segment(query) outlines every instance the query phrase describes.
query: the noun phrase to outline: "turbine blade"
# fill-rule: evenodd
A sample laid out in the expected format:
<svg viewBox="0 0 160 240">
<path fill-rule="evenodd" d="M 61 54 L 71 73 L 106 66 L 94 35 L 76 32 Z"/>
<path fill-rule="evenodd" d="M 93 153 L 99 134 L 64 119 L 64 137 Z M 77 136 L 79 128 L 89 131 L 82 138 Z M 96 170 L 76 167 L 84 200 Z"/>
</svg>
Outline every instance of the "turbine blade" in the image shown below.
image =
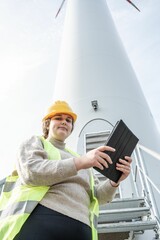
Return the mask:
<svg viewBox="0 0 160 240">
<path fill-rule="evenodd" d="M 136 8 L 136 5 L 132 2 L 129 0 L 125 0 L 127 1 L 140 12 L 140 8 L 139 10 L 137 6 Z"/>
<path fill-rule="evenodd" d="M 56 19 L 61 10 L 65 1 L 66 0 L 63 0 L 55 16 Z"/>
</svg>

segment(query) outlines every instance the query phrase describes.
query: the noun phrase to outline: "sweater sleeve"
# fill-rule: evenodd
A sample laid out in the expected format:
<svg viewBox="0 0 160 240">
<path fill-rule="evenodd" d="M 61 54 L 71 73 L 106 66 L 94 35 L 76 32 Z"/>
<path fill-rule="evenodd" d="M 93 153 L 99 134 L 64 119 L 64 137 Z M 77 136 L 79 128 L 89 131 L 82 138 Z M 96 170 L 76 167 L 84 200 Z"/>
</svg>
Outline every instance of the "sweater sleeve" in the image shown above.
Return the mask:
<svg viewBox="0 0 160 240">
<path fill-rule="evenodd" d="M 96 195 L 100 205 L 105 204 L 112 201 L 116 193 L 117 189 L 117 187 L 113 187 L 111 184 L 109 179 L 108 179 L 104 181 L 100 181 L 95 175 L 94 177 L 95 181 L 95 185 Z"/>
<path fill-rule="evenodd" d="M 22 183 L 22 184 L 35 185 L 45 185 L 49 186 L 60 183 L 61 182 L 68 178 L 77 174 L 77 172 L 74 161 L 74 158 L 70 158 L 62 160 L 52 159 L 54 160 L 49 160 L 47 154 L 47 153 L 43 148 L 41 141 L 38 136 L 34 136 L 22 143 L 19 149 L 18 153 L 18 157 L 16 166 L 18 174 Z"/>
</svg>

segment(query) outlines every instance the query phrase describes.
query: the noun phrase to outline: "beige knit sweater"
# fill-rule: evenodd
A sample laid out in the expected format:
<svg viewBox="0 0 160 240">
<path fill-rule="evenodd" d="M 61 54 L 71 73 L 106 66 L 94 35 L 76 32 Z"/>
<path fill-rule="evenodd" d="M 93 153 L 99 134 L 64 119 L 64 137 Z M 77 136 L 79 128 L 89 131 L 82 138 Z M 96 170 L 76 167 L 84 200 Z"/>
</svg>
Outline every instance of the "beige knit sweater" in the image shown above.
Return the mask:
<svg viewBox="0 0 160 240">
<path fill-rule="evenodd" d="M 56 140 L 52 140 L 52 144 L 60 150 L 61 158 L 63 160 L 48 160 L 47 154 L 43 147 L 39 137 L 34 136 L 22 143 L 19 149 L 18 156 L 18 160 L 16 165 L 19 177 L 22 184 L 37 185 L 47 185 L 51 187 L 40 203 L 42 205 L 59 212 L 70 217 L 78 220 L 90 226 L 89 219 L 89 210 L 91 190 L 90 189 L 90 177 L 88 169 L 77 171 L 74 162 L 74 158 L 69 152 L 65 150 L 65 144 L 61 142 Z M 110 182 L 107 180 L 101 183 L 95 176 L 96 194 L 99 201 L 99 204 L 103 204 L 109 202 L 113 199 L 117 188 L 111 186 Z"/>
</svg>

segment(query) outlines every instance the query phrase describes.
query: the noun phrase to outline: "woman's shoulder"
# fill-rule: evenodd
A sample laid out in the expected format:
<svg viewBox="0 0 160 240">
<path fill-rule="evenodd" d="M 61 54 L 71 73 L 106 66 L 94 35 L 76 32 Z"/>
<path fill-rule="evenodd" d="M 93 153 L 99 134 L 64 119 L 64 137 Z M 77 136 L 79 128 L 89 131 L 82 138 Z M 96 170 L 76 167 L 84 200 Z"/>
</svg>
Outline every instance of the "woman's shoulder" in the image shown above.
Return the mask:
<svg viewBox="0 0 160 240">
<path fill-rule="evenodd" d="M 27 146 L 32 146 L 37 147 L 35 146 L 39 147 L 37 146 L 42 147 L 43 146 L 41 141 L 40 136 L 34 135 L 31 136 L 27 138 L 21 142 L 20 147 Z"/>
</svg>

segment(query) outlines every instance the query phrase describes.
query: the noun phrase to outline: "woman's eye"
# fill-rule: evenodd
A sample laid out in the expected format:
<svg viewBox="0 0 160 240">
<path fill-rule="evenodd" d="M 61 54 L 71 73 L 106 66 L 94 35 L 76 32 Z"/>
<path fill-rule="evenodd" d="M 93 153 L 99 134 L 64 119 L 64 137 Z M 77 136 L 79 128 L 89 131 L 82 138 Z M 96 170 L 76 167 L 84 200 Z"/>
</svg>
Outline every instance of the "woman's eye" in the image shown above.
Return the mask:
<svg viewBox="0 0 160 240">
<path fill-rule="evenodd" d="M 72 119 L 66 119 L 67 122 L 71 123 L 72 121 Z"/>
<path fill-rule="evenodd" d="M 57 117 L 53 119 L 57 120 L 61 120 L 61 118 L 59 117 Z"/>
</svg>

